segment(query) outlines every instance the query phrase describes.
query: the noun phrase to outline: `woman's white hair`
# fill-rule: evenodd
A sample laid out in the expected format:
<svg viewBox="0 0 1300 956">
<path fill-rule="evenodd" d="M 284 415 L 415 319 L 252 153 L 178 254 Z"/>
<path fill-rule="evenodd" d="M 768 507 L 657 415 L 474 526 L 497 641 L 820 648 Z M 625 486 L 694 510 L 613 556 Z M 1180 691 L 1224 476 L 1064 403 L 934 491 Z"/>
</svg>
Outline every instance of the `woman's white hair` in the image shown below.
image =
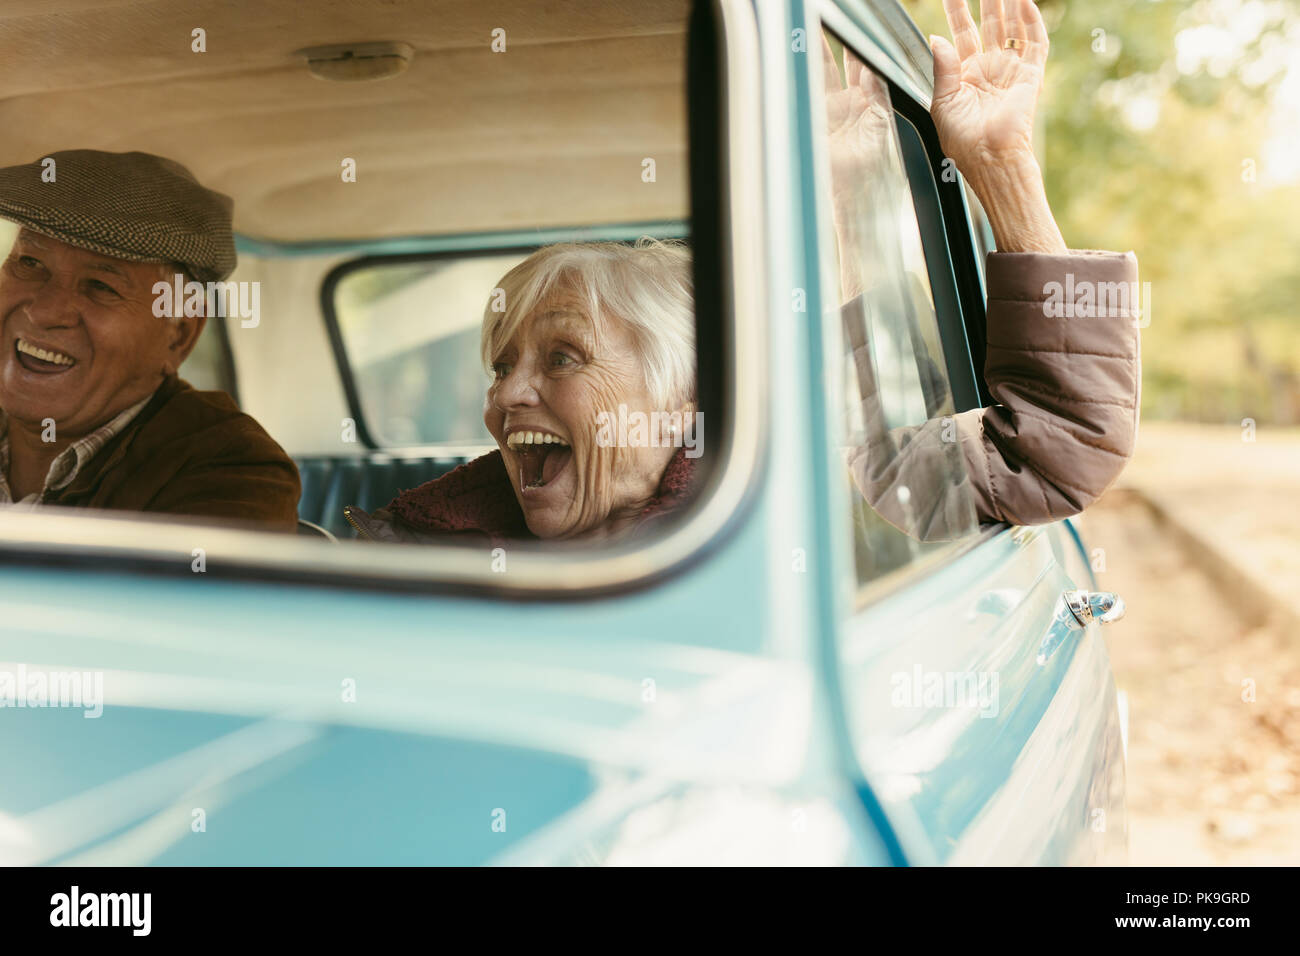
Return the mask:
<svg viewBox="0 0 1300 956">
<path fill-rule="evenodd" d="M 695 399 L 694 305 L 690 253 L 684 243 L 643 237 L 631 245 L 618 242 L 563 243 L 542 247 L 504 275 L 484 311 L 481 342 L 482 360 L 488 369 L 514 335 L 521 322 L 560 289 L 578 299 L 593 322 L 614 319 L 624 321 L 632 331 L 648 391 L 665 411 Z M 504 311 L 498 310 L 504 298 Z"/>
</svg>

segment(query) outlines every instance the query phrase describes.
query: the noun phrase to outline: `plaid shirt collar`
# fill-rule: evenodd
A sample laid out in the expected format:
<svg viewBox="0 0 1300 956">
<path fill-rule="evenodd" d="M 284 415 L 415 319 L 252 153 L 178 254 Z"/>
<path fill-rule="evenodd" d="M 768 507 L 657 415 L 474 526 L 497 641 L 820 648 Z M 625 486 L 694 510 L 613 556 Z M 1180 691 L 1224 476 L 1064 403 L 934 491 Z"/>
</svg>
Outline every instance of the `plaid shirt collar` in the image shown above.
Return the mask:
<svg viewBox="0 0 1300 956">
<path fill-rule="evenodd" d="M 42 492 L 29 494 L 19 504 L 36 504 L 51 492 L 58 491 L 70 484 L 86 464 L 114 437 L 121 432 L 152 399 L 152 394 L 120 413 L 104 425 L 68 446 L 51 462 Z M 10 449 L 7 415 L 0 409 L 0 504 L 14 504 L 8 480 Z"/>
</svg>

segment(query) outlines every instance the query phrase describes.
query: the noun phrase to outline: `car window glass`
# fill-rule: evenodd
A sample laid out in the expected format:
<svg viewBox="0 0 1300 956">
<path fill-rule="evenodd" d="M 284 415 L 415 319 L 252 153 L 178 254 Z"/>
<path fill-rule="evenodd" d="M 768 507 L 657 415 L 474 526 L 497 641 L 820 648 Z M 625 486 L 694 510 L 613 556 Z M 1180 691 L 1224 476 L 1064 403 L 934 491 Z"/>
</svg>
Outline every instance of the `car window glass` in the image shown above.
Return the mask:
<svg viewBox="0 0 1300 956">
<path fill-rule="evenodd" d="M 826 116 L 819 128 L 827 168 L 822 179 L 834 229 L 823 266 L 826 302 L 838 315 L 842 347 L 833 360 L 839 365 L 827 380 L 841 383 L 842 391 L 831 398 L 843 411 L 844 432 L 836 436 L 837 465 L 849 487 L 857 580 L 862 585 L 944 549 L 978 529 L 974 501 L 958 448 L 954 403 L 922 241 L 944 243 L 942 234 L 923 237 L 914 207 L 887 85 L 828 32 L 823 46 Z"/>
<path fill-rule="evenodd" d="M 42 156 L 49 128 L 84 130 L 74 147 L 183 165 L 190 180 L 221 198 L 222 213 L 203 226 L 239 252 L 209 263 L 195 250 L 167 254 L 165 263 L 199 267 L 189 280 L 130 300 L 97 327 L 106 336 L 143 327 L 134 317 L 209 318 L 178 371 L 122 423 L 126 437 L 91 465 L 118 470 L 103 481 L 89 468 L 58 489 L 18 449 L 14 501 L 60 518 L 143 516 L 133 547 L 170 521 L 284 534 L 284 565 L 300 560 L 288 551 L 335 536 L 428 548 L 512 542 L 510 584 L 525 579 L 517 551 L 629 553 L 697 518 L 716 467 L 736 460 L 730 357 L 731 247 L 719 239 L 736 188 L 691 191 L 693 165 L 726 180 L 719 146 L 750 134 L 758 101 L 736 105 L 724 123 L 697 120 L 721 111 L 734 48 L 714 42 L 727 32 L 717 11 L 691 18 L 693 5 L 672 0 L 642 8 L 603 4 L 597 16 L 575 4 L 550 11 L 544 36 L 518 25 L 507 41 L 495 24 L 468 13 L 463 35 L 494 36 L 493 44 L 466 45 L 460 33 L 414 57 L 367 56 L 343 41 L 330 57 L 304 52 L 321 29 L 349 38 L 348 14 L 280 17 L 251 8 L 227 24 L 206 25 L 212 38 L 257 37 L 234 73 L 185 49 L 124 75 L 121 61 L 75 41 L 84 96 L 63 98 L 56 82 L 34 84 L 25 134 L 6 146 L 7 164 Z M 508 302 L 527 301 L 485 368 L 479 341 L 495 291 L 527 255 L 555 245 L 584 247 L 536 302 L 512 289 Z M 420 35 L 435 13 L 401 5 L 385 13 L 393 35 Z M 652 267 L 599 269 L 602 243 L 655 257 Z M 564 320 L 563 336 L 599 346 L 576 358 L 550 348 L 539 331 Z M 516 368 L 509 410 L 484 400 Z M 148 109 L 111 112 L 123 82 Z M 231 538 L 231 549 L 253 563 L 264 559 L 258 543 Z M 745 455 L 756 445 L 756 403 L 746 402 Z M 78 167 L 61 161 L 46 182 L 75 183 Z M 481 495 L 451 501 L 462 481 L 481 475 Z M 122 349 L 120 374 L 132 373 L 147 349 Z M 109 248 L 136 268 L 155 261 L 124 246 Z M 111 51 L 127 32 L 116 22 L 103 24 Z M 70 22 L 58 31 L 70 42 L 93 31 Z M 196 140 L 165 133 L 187 122 L 204 134 Z M 186 108 L 165 91 L 183 73 Z M 693 298 L 699 288 L 707 314 L 698 335 Z M 196 101 L 213 107 L 204 122 L 185 114 Z M 529 405 L 530 377 L 551 387 Z M 359 84 L 353 56 L 376 70 Z M 761 204 L 749 199 L 743 216 L 761 220 Z M 515 338 L 538 353 L 511 357 Z M 153 461 L 154 430 L 169 444 Z M 579 387 L 601 373 L 601 391 Z M 60 442 L 75 436 L 59 416 Z M 112 132 L 91 119 L 113 114 Z M 696 244 L 696 208 L 706 215 Z M 460 477 L 429 487 L 464 465 Z M 16 231 L 0 226 L 0 245 Z"/>
<path fill-rule="evenodd" d="M 480 326 L 495 283 L 525 256 L 521 254 L 368 262 L 346 267 L 333 285 L 332 307 L 364 421 L 375 443 L 386 448 L 455 442 L 490 444 L 482 413 L 485 374 L 480 356 Z"/>
</svg>

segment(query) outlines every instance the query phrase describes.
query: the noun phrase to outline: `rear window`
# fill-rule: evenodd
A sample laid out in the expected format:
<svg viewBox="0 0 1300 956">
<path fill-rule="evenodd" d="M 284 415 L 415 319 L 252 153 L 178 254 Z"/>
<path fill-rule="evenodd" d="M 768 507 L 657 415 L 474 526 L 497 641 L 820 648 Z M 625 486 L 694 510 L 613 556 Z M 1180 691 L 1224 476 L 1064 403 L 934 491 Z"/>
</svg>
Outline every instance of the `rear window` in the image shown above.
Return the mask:
<svg viewBox="0 0 1300 956">
<path fill-rule="evenodd" d="M 368 257 L 347 262 L 326 275 L 321 293 L 337 362 L 359 432 L 372 447 L 393 452 L 438 446 L 487 447 L 493 443 L 483 421 L 483 401 L 489 377 L 480 353 L 481 325 L 501 278 L 537 248 L 532 246 L 452 254 L 422 254 Z M 663 239 L 683 238 L 689 230 L 685 223 L 654 223 L 610 229 L 630 243 L 643 234 Z"/>
<path fill-rule="evenodd" d="M 528 254 L 524 251 L 463 257 L 364 259 L 341 266 L 326 279 L 325 298 L 333 326 L 341 373 L 350 383 L 355 415 L 373 444 L 387 449 L 450 443 L 490 445 L 482 414 L 486 374 L 480 358 L 480 330 L 484 309 L 498 280 Z"/>
</svg>

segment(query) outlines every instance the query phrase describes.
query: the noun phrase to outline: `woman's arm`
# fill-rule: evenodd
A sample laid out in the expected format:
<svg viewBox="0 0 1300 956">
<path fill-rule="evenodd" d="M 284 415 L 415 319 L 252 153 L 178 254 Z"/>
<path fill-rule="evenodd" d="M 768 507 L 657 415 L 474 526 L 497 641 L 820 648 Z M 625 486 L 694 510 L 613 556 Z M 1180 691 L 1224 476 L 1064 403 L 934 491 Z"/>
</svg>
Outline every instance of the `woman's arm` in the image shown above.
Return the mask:
<svg viewBox="0 0 1300 956">
<path fill-rule="evenodd" d="M 989 254 L 985 379 L 996 404 L 911 426 L 885 430 L 868 356 L 857 363 L 868 433 L 866 444 L 849 450 L 847 457 L 855 484 L 874 509 L 905 533 L 922 540 L 947 540 L 972 531 L 971 501 L 977 522 L 1037 525 L 1077 514 L 1098 498 L 1113 482 L 1134 452 L 1140 399 L 1139 316 L 1132 292 L 1137 280 L 1137 265 L 1132 253 L 1073 252 L 1059 255 L 1044 253 Z M 1043 287 L 1068 275 L 1075 289 L 1107 290 L 1106 307 L 1089 306 L 1078 290 L 1074 318 L 1048 317 L 1059 299 Z M 961 458 L 963 481 L 952 484 L 952 454 Z"/>
<path fill-rule="evenodd" d="M 1134 450 L 1140 397 L 1139 308 L 1136 258 L 1130 253 L 1069 251 L 1053 217 L 1032 148 L 1033 121 L 1048 49 L 1047 33 L 1032 0 L 982 4 L 982 29 L 976 29 L 964 0 L 944 0 L 955 44 L 932 36 L 935 82 L 932 112 L 943 150 L 970 184 L 988 213 L 999 251 L 988 256 L 985 381 L 996 404 L 905 428 L 871 430 L 871 421 L 883 422 L 871 380 L 864 387 L 863 403 L 870 439 L 846 456 L 856 484 L 874 509 L 909 534 L 928 541 L 960 536 L 970 530 L 970 501 L 980 522 L 1043 523 L 1081 512 L 1113 483 Z M 963 481 L 952 486 L 947 463 L 955 449 L 963 464 Z M 860 380 L 871 373 L 869 358 L 858 363 Z"/>
</svg>

